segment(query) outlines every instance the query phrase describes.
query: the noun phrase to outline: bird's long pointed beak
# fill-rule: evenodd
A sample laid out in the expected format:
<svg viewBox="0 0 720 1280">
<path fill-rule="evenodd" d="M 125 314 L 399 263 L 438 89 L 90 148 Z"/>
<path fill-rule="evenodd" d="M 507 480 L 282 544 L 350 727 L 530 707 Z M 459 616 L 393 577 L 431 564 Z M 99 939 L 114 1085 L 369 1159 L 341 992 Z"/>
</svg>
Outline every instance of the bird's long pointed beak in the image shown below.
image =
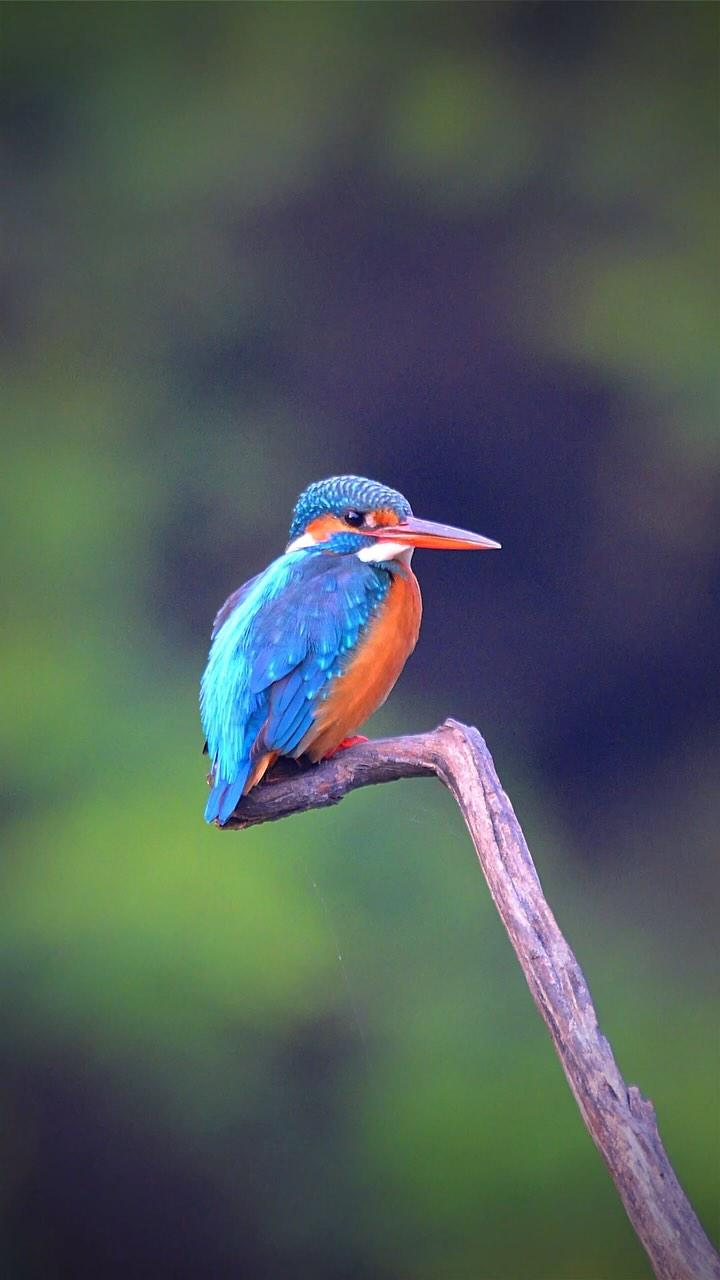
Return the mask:
<svg viewBox="0 0 720 1280">
<path fill-rule="evenodd" d="M 469 550 L 500 549 L 501 544 L 484 536 L 447 525 L 410 517 L 401 524 L 389 526 L 380 526 L 366 531 L 378 541 L 396 543 L 419 548 Z"/>
</svg>

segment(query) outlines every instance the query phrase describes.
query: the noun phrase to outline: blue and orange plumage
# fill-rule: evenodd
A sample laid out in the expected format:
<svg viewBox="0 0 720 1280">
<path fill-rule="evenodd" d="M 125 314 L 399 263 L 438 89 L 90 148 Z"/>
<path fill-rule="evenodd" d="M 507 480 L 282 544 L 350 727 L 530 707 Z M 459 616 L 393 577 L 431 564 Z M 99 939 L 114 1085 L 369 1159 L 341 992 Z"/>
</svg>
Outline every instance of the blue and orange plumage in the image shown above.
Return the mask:
<svg viewBox="0 0 720 1280">
<path fill-rule="evenodd" d="M 486 547 L 499 545 L 473 534 L 416 520 L 406 499 L 396 491 L 356 476 L 341 476 L 311 485 L 300 497 L 293 514 L 288 549 L 266 569 L 230 596 L 216 616 L 208 662 L 201 684 L 201 713 L 211 765 L 211 791 L 205 811 L 206 821 L 225 825 L 244 794 L 259 782 L 278 755 L 316 761 L 333 752 L 388 696 L 417 641 L 422 611 L 420 591 L 410 565 L 413 546 Z"/>
</svg>

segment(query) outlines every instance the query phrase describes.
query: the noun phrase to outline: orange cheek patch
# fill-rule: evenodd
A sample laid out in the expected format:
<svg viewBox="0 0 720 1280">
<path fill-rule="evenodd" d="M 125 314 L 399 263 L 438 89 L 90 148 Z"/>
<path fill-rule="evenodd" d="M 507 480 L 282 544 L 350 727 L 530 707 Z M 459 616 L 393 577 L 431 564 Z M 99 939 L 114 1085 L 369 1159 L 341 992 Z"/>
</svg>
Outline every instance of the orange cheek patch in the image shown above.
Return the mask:
<svg viewBox="0 0 720 1280">
<path fill-rule="evenodd" d="M 394 526 L 398 524 L 399 520 L 398 513 L 389 508 L 374 509 L 370 514 L 370 522 L 374 527 L 387 526 Z"/>
<path fill-rule="evenodd" d="M 305 532 L 311 536 L 315 542 L 321 543 L 327 540 L 333 533 L 347 530 L 345 523 L 338 517 L 331 514 L 327 514 L 316 518 L 307 525 Z"/>
</svg>

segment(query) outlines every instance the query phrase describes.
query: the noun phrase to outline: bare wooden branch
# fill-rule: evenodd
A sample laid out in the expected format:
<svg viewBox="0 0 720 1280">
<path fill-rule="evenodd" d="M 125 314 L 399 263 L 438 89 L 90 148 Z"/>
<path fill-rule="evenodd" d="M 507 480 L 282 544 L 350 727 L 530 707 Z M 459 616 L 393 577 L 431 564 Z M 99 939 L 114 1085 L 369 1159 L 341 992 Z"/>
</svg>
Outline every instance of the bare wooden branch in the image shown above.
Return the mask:
<svg viewBox="0 0 720 1280">
<path fill-rule="evenodd" d="M 317 766 L 302 769 L 289 762 L 243 800 L 228 826 L 238 829 L 339 802 L 350 790 L 377 783 L 434 774 L 451 790 L 461 810 L 496 907 L 505 926 L 533 998 L 549 1032 L 588 1131 L 604 1159 L 633 1226 L 648 1255 L 658 1280 L 720 1280 L 720 1260 L 705 1234 L 669 1162 L 658 1133 L 654 1108 L 635 1086 L 625 1084 L 607 1039 L 601 1033 L 586 980 L 546 901 L 520 826 L 498 779 L 490 753 L 477 729 L 449 720 L 431 733 L 360 744 Z"/>
</svg>

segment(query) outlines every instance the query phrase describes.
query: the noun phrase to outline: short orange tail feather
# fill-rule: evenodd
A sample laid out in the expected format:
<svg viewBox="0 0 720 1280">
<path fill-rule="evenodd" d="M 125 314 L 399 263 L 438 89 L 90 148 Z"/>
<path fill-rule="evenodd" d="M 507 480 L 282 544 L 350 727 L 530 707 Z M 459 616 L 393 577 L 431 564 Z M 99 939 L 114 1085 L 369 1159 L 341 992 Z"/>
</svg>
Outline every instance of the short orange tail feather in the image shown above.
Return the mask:
<svg viewBox="0 0 720 1280">
<path fill-rule="evenodd" d="M 270 751 L 259 757 L 254 766 L 248 778 L 243 791 L 243 795 L 247 795 L 263 778 L 268 770 L 274 763 L 280 753 L 277 751 Z"/>
</svg>

